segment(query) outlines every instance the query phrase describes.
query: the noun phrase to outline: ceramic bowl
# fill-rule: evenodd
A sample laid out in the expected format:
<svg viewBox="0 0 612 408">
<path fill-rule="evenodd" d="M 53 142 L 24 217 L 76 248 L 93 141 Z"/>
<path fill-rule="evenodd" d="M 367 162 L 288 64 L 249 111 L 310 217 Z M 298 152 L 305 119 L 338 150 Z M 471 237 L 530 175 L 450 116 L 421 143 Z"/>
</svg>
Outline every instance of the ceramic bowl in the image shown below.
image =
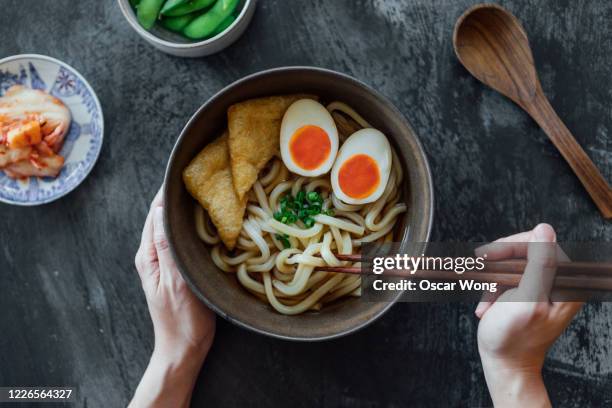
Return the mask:
<svg viewBox="0 0 612 408">
<path fill-rule="evenodd" d="M 138 21 L 135 13 L 128 0 L 117 0 L 122 13 L 130 25 L 136 32 L 141 37 L 158 49 L 169 54 L 181 57 L 199 57 L 213 54 L 222 50 L 230 45 L 234 42 L 241 36 L 248 26 L 253 16 L 256 6 L 257 0 L 241 0 L 236 8 L 240 11 L 235 21 L 226 30 L 211 38 L 200 41 L 193 41 L 185 38 L 178 34 L 165 29 L 157 23 L 152 30 L 148 31 L 141 26 Z"/>
<path fill-rule="evenodd" d="M 423 243 L 428 241 L 433 217 L 433 188 L 428 162 L 419 140 L 402 114 L 384 97 L 372 88 L 353 78 L 330 70 L 306 67 L 284 67 L 265 71 L 248 76 L 230 85 L 212 97 L 194 114 L 181 133 L 173 149 L 166 171 L 164 189 L 164 218 L 169 244 L 181 273 L 196 295 L 219 315 L 240 326 L 277 338 L 305 341 L 325 340 L 352 333 L 379 318 L 400 297 L 401 291 L 388 302 L 368 302 L 358 298 L 345 299 L 325 307 L 319 312 L 310 312 L 296 316 L 284 316 L 255 298 L 240 286 L 234 275 L 222 272 L 212 262 L 208 248 L 197 236 L 194 221 L 194 200 L 187 191 L 182 180 L 182 171 L 199 151 L 221 133 L 227 126 L 226 115 L 228 106 L 252 98 L 279 94 L 306 93 L 318 95 L 324 101 L 338 100 L 348 103 L 368 121 L 388 136 L 399 157 L 404 170 L 403 198 L 409 209 L 399 220 L 395 240 L 405 244 L 409 242 Z"/>
<path fill-rule="evenodd" d="M 41 177 L 32 177 L 22 180 L 11 179 L 0 170 L 0 201 L 11 204 L 26 206 L 45 204 L 61 198 L 76 188 L 88 176 L 99 156 L 103 142 L 104 124 L 102 109 L 96 94 L 84 78 L 72 67 L 56 59 L 41 55 L 26 54 L 8 57 L 0 60 L 0 97 L 13 85 L 20 85 L 45 91 L 61 100 L 71 111 L 72 121 L 60 153 L 65 159 L 64 167 L 57 178 Z"/>
</svg>

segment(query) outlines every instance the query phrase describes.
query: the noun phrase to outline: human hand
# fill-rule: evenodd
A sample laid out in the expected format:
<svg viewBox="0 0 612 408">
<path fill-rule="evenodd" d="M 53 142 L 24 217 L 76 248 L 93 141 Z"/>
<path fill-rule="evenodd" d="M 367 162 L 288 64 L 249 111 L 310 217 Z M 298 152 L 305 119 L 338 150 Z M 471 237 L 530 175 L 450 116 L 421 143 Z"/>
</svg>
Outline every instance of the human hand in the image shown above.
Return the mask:
<svg viewBox="0 0 612 408">
<path fill-rule="evenodd" d="M 154 350 L 148 367 L 130 405 L 134 407 L 173 406 L 187 406 L 196 377 L 213 341 L 215 330 L 215 316 L 193 293 L 187 286 L 176 266 L 168 245 L 163 223 L 163 203 L 160 189 L 153 201 L 143 229 L 141 244 L 134 261 L 139 274 L 153 324 L 155 339 Z"/>
<path fill-rule="evenodd" d="M 550 296 L 556 273 L 556 262 L 569 260 L 556 244 L 556 237 L 553 228 L 546 224 L 540 224 L 531 231 L 500 239 L 494 243 L 477 249 L 476 256 L 483 256 L 486 252 L 488 261 L 497 261 L 510 258 L 527 258 L 527 265 L 518 287 L 496 295 L 495 299 L 486 299 L 478 305 L 475 313 L 481 319 L 478 329 L 478 346 L 488 386 L 495 406 L 513 406 L 526 404 L 530 406 L 549 406 L 550 404 L 541 376 L 541 370 L 548 350 L 569 324 L 582 305 L 582 302 L 550 302 Z"/>
</svg>

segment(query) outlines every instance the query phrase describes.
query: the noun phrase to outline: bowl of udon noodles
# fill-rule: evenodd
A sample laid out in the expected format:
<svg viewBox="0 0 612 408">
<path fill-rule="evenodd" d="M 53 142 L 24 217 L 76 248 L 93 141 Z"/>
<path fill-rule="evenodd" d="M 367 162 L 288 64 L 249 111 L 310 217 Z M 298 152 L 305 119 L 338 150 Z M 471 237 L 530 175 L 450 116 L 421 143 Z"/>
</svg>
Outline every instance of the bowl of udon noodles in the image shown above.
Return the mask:
<svg viewBox="0 0 612 408">
<path fill-rule="evenodd" d="M 231 84 L 206 101 L 185 126 L 174 147 L 166 171 L 164 187 L 164 221 L 170 247 L 182 276 L 198 298 L 219 315 L 231 322 L 259 333 L 286 340 L 311 341 L 331 339 L 355 332 L 381 317 L 403 293 L 399 291 L 383 303 L 362 300 L 361 275 L 327 272 L 316 269 L 322 266 L 360 266 L 337 258 L 336 254 L 357 254 L 365 243 L 395 242 L 405 249 L 412 243 L 426 243 L 429 238 L 433 216 L 433 192 L 431 172 L 421 144 L 404 116 L 380 93 L 352 77 L 330 70 L 311 67 L 282 67 L 253 74 Z M 312 139 L 318 142 L 297 146 L 308 155 L 317 154 L 323 145 L 338 150 L 338 160 L 355 134 L 373 129 L 388 141 L 388 174 L 383 174 L 380 196 L 372 202 L 360 204 L 341 199 L 334 184 L 338 177 L 334 170 L 310 176 L 295 173 L 287 159 L 282 133 L 287 131 L 289 110 L 298 111 L 297 117 L 316 121 L 317 115 L 333 119 L 330 133 L 337 131 L 337 140 Z M 376 151 L 377 143 L 366 134 L 366 144 L 353 143 L 362 149 Z M 293 106 L 306 97 L 317 102 L 307 101 L 301 111 Z"/>
</svg>

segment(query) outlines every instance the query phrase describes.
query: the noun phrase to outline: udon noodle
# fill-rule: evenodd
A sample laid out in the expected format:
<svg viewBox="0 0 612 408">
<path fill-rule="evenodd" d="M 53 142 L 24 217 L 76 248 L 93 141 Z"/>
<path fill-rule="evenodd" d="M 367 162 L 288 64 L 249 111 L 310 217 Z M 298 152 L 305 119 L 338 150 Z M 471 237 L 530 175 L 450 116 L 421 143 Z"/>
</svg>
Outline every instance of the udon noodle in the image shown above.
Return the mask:
<svg viewBox="0 0 612 408">
<path fill-rule="evenodd" d="M 214 263 L 223 271 L 236 274 L 237 279 L 243 287 L 282 314 L 295 315 L 310 310 L 320 310 L 322 306 L 343 297 L 361 295 L 361 279 L 359 275 L 336 273 L 314 270 L 318 266 L 360 266 L 360 264 L 337 260 L 335 254 L 353 254 L 363 243 L 391 241 L 397 217 L 408 209 L 400 200 L 402 170 L 394 151 L 392 171 L 383 195 L 375 202 L 362 205 L 348 205 L 336 198 L 332 192 L 328 174 L 317 178 L 300 177 L 289 172 L 279 157 L 273 159 L 267 169 L 261 173 L 249 194 L 246 216 L 235 250 L 230 253 L 225 249 L 206 213 L 200 205 L 196 205 L 195 217 L 197 233 L 202 240 L 213 247 L 211 253 Z M 295 195 L 302 190 L 308 192 L 317 191 L 323 199 L 323 210 L 332 209 L 334 215 L 319 214 L 314 217 L 316 224 L 307 230 L 299 219 L 294 225 L 284 224 L 274 219 L 273 213 L 278 210 L 281 198 L 287 194 Z M 326 107 L 331 112 L 339 112 L 354 121 L 356 126 L 371 127 L 362 117 L 346 104 L 334 101 Z M 285 233 L 291 248 L 286 248 L 277 235 Z M 349 136 L 338 123 L 341 143 Z"/>
</svg>

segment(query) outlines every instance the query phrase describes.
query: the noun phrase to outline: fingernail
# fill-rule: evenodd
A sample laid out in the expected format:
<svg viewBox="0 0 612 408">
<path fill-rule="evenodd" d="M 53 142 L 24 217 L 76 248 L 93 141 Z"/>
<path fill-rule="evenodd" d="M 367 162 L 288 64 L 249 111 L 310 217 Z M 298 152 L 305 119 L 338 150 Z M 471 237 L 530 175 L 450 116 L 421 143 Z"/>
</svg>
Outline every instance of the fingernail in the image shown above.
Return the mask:
<svg viewBox="0 0 612 408">
<path fill-rule="evenodd" d="M 555 234 L 553 229 L 547 224 L 539 224 L 534 228 L 533 233 L 532 242 L 555 242 Z"/>
<path fill-rule="evenodd" d="M 485 255 L 489 246 L 489 244 L 485 244 L 475 249 L 474 252 L 477 257 L 480 257 Z"/>
<path fill-rule="evenodd" d="M 484 304 L 481 303 L 480 302 L 474 312 L 476 316 L 480 318 L 483 310 L 484 308 Z"/>
</svg>

